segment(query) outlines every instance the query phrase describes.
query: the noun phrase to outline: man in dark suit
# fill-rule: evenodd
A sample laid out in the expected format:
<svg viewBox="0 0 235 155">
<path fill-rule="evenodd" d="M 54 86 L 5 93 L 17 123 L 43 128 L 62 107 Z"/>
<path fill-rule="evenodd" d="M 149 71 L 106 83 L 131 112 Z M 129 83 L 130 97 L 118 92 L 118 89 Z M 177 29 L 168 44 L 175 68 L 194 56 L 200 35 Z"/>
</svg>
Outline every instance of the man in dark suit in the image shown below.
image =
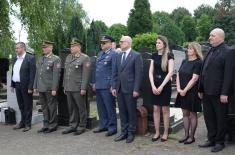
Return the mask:
<svg viewBox="0 0 235 155">
<path fill-rule="evenodd" d="M 110 36 L 106 35 L 104 35 L 101 40 L 101 46 L 102 50 L 98 55 L 96 61 L 96 69 L 95 74 L 92 79 L 93 87 L 93 91 L 97 92 L 96 93 L 97 106 L 99 117 L 99 126 L 96 130 L 92 131 L 95 133 L 99 133 L 104 131 L 108 131 L 105 136 L 111 136 L 117 133 L 117 126 L 116 109 L 116 105 L 114 95 L 113 97 L 111 91 L 112 75 L 112 71 L 115 61 L 115 55 L 116 55 L 115 51 L 111 48 L 112 44 L 115 40 Z"/>
<path fill-rule="evenodd" d="M 211 31 L 209 39 L 212 46 L 210 50 L 206 55 L 203 63 L 202 68 L 200 79 L 199 90 L 199 97 L 202 98 L 203 103 L 203 107 L 204 117 L 208 133 L 208 141 L 198 147 L 209 147 L 213 146 L 210 152 L 218 152 L 224 149 L 224 141 L 226 130 L 226 124 L 228 109 L 229 96 L 231 95 L 232 77 L 234 62 L 233 64 L 234 58 L 233 53 L 229 49 L 224 42 L 225 35 L 222 29 L 217 28 Z"/>
<path fill-rule="evenodd" d="M 117 138 L 116 136 L 115 141 L 120 141 L 126 139 L 126 143 L 130 143 L 134 140 L 135 136 L 136 127 L 137 121 L 137 115 L 136 110 L 137 102 L 137 98 L 140 94 L 140 87 L 143 75 L 143 62 L 140 54 L 131 49 L 132 41 L 132 39 L 128 36 L 123 36 L 120 41 L 120 44 L 122 51 L 121 53 L 117 55 L 116 60 L 115 66 L 113 71 L 113 75 L 112 94 L 117 97 L 119 109 L 121 124 L 121 133 Z"/>
<path fill-rule="evenodd" d="M 19 129 L 24 128 L 22 132 L 25 132 L 31 129 L 32 112 L 33 102 L 33 96 L 32 98 L 33 92 L 33 87 L 36 69 L 36 65 L 35 58 L 33 55 L 26 53 L 26 47 L 25 43 L 21 42 L 17 42 L 19 43 L 16 43 L 16 52 L 17 56 L 15 58 L 13 62 L 13 69 L 12 74 L 11 91 L 14 92 L 15 90 L 19 108 L 21 113 L 21 120 L 19 124 L 15 125 L 13 129 Z"/>
</svg>

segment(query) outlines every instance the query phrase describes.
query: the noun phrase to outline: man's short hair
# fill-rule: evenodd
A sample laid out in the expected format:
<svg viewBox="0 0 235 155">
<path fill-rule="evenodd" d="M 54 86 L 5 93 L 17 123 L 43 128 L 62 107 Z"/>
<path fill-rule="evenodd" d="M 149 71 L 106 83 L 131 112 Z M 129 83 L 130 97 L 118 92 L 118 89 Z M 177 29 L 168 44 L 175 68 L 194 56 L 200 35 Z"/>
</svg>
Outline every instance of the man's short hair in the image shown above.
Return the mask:
<svg viewBox="0 0 235 155">
<path fill-rule="evenodd" d="M 17 42 L 16 45 L 20 45 L 22 47 L 26 50 L 26 44 L 23 42 Z"/>
</svg>

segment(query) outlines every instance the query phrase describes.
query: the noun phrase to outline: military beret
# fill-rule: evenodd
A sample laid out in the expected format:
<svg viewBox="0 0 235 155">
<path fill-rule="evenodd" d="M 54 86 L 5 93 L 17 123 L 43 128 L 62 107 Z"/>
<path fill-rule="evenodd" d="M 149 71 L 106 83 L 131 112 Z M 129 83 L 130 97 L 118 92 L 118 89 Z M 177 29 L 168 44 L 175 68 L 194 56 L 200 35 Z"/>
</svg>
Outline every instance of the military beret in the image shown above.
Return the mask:
<svg viewBox="0 0 235 155">
<path fill-rule="evenodd" d="M 103 37 L 102 35 L 101 42 L 109 41 L 114 42 L 115 42 L 115 39 L 112 37 L 108 35 L 104 35 Z"/>
<path fill-rule="evenodd" d="M 49 40 L 44 40 L 42 46 L 42 47 L 46 47 L 52 45 L 53 47 L 54 42 L 48 41 Z"/>
<path fill-rule="evenodd" d="M 70 43 L 71 47 L 73 45 L 78 45 L 76 44 L 83 45 L 83 44 L 79 39 L 75 38 L 73 38 Z"/>
</svg>

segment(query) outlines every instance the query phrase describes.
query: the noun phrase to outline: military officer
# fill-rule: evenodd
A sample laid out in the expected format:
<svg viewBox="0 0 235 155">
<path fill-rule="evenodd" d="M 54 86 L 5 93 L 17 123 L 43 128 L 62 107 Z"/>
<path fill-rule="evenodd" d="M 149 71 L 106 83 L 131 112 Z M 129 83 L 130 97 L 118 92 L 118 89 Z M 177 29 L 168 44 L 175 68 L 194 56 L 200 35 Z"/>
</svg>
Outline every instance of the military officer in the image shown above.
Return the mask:
<svg viewBox="0 0 235 155">
<path fill-rule="evenodd" d="M 39 134 L 41 132 L 49 133 L 57 130 L 57 97 L 56 99 L 57 92 L 59 85 L 60 74 L 61 68 L 61 62 L 60 58 L 52 53 L 53 47 L 53 42 L 48 41 L 44 41 L 43 46 L 42 44 L 43 52 L 43 56 L 38 58 L 37 65 L 36 74 L 34 82 L 34 90 L 36 93 L 39 92 L 39 98 L 40 102 L 42 105 L 42 109 L 44 117 L 43 127 L 39 130 L 38 129 Z"/>
<path fill-rule="evenodd" d="M 81 53 L 81 50 L 82 42 L 75 38 L 70 44 L 71 48 L 71 54 L 68 55 L 65 62 L 65 68 L 63 84 L 64 88 L 64 91 L 67 96 L 68 106 L 70 118 L 69 122 L 70 126 L 66 130 L 61 133 L 63 134 L 67 134 L 73 132 L 74 132 L 74 135 L 79 135 L 85 132 L 85 130 L 87 122 L 87 110 L 85 101 L 86 97 L 86 94 L 88 83 L 90 72 L 90 57 L 85 54 Z"/>
<path fill-rule="evenodd" d="M 99 127 L 95 130 L 92 132 L 97 133 L 107 131 L 106 136 L 111 136 L 117 133 L 117 127 L 116 108 L 115 99 L 112 95 L 111 91 L 112 73 L 112 69 L 114 64 L 115 58 L 115 52 L 112 48 L 112 43 L 116 41 L 110 36 L 106 35 L 104 35 L 101 40 L 101 47 L 102 51 L 98 54 L 96 62 L 96 66 L 95 77 L 94 75 L 92 79 L 93 87 L 93 91 L 96 91 L 96 96 L 97 106 L 99 118 Z"/>
</svg>

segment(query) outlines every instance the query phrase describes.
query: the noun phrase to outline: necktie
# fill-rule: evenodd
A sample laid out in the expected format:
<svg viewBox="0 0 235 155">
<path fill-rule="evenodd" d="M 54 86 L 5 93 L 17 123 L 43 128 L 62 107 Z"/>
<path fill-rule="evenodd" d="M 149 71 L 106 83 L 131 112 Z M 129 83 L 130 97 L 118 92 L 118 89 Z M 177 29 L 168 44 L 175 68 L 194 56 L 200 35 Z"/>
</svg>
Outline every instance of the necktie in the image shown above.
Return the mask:
<svg viewBox="0 0 235 155">
<path fill-rule="evenodd" d="M 209 52 L 210 52 L 207 57 L 204 64 L 202 72 L 202 77 L 205 73 L 205 71 L 207 67 L 209 64 L 214 52 L 214 51 L 213 47 Z"/>
<path fill-rule="evenodd" d="M 126 52 L 123 52 L 121 64 L 123 64 L 125 62 L 126 58 Z"/>
</svg>

